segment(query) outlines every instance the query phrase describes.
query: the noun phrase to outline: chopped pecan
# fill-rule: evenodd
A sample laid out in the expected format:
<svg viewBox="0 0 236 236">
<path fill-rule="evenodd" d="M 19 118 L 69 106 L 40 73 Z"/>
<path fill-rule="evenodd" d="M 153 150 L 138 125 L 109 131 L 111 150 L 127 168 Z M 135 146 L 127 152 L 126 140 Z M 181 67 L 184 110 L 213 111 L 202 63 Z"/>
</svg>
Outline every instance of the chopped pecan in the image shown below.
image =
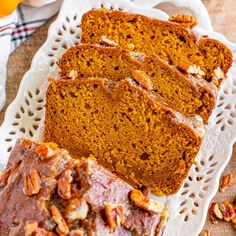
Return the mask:
<svg viewBox="0 0 236 236">
<path fill-rule="evenodd" d="M 212 75 L 212 83 L 214 83 L 218 88 L 220 84 L 224 79 L 225 81 L 226 77 L 224 73 L 223 72 L 219 66 L 216 70 L 215 68 Z"/>
<path fill-rule="evenodd" d="M 35 152 L 39 155 L 41 160 L 45 160 L 50 158 L 51 157 L 55 154 L 54 150 L 52 148 L 45 144 L 40 144 L 35 148 Z"/>
<path fill-rule="evenodd" d="M 116 42 L 113 40 L 108 39 L 106 36 L 102 36 L 99 42 L 100 46 L 101 45 L 112 47 L 116 47 L 118 45 L 117 42 Z"/>
<path fill-rule="evenodd" d="M 25 236 L 31 236 L 31 235 L 38 227 L 38 222 L 34 220 L 28 220 L 27 222 L 26 220 L 25 232 Z"/>
<path fill-rule="evenodd" d="M 223 203 L 219 204 L 219 208 L 222 214 L 223 218 L 225 221 L 229 221 L 233 219 L 236 216 L 235 213 L 233 206 L 229 202 L 225 201 Z"/>
<path fill-rule="evenodd" d="M 220 183 L 220 188 L 218 189 L 222 192 L 226 192 L 224 191 L 231 186 L 232 186 L 234 179 L 234 178 L 233 174 L 228 174 L 224 176 L 223 176 Z"/>
<path fill-rule="evenodd" d="M 110 203 L 106 203 L 104 204 L 105 214 L 110 227 L 110 232 L 114 232 L 115 228 L 124 224 L 125 220 L 124 206 L 120 205 L 111 205 Z"/>
<path fill-rule="evenodd" d="M 69 236 L 84 236 L 84 231 L 81 229 L 75 229 L 77 230 L 73 230 L 69 232 Z"/>
<path fill-rule="evenodd" d="M 70 71 L 69 76 L 72 80 L 76 80 L 74 79 L 78 78 L 78 72 L 77 71 L 73 69 L 73 70 Z"/>
<path fill-rule="evenodd" d="M 214 202 L 213 202 L 210 207 L 209 210 L 210 217 L 211 221 L 213 224 L 217 224 L 218 223 L 217 219 L 218 219 L 222 220 L 223 218 L 223 216 L 219 208 L 219 204 Z"/>
<path fill-rule="evenodd" d="M 69 233 L 69 229 L 67 224 L 60 212 L 58 208 L 56 206 L 52 205 L 51 207 L 50 205 L 51 215 L 52 213 L 52 218 L 57 225 L 56 229 L 57 233 L 61 236 L 67 235 Z"/>
<path fill-rule="evenodd" d="M 65 169 L 61 174 L 58 180 L 58 193 L 60 197 L 67 200 L 71 198 L 72 194 L 71 193 L 71 183 L 73 179 L 72 176 L 72 170 L 70 169 Z"/>
<path fill-rule="evenodd" d="M 28 173 L 24 174 L 23 179 L 24 186 L 23 189 L 24 194 L 28 196 L 31 196 L 39 193 L 40 189 L 41 182 L 40 177 L 36 169 L 30 169 Z"/>
<path fill-rule="evenodd" d="M 198 22 L 196 18 L 194 16 L 188 15 L 174 14 L 176 15 L 173 15 L 169 17 L 169 21 L 181 24 L 182 25 L 189 28 L 192 28 L 196 26 Z"/>
<path fill-rule="evenodd" d="M 131 71 L 131 74 L 134 80 L 138 82 L 141 86 L 150 91 L 150 90 L 154 90 L 153 89 L 152 83 L 149 77 L 144 71 L 138 70 L 135 70 Z"/>
<path fill-rule="evenodd" d="M 65 215 L 68 221 L 71 222 L 75 220 L 82 220 L 86 219 L 89 211 L 89 207 L 85 200 L 83 199 L 79 200 L 78 198 L 73 198 L 75 199 L 72 199 L 66 208 L 65 213 Z"/>
<path fill-rule="evenodd" d="M 7 186 L 8 179 L 11 174 L 11 168 L 6 169 L 1 175 L 0 178 L 0 188 L 5 186 L 6 184 Z"/>
<path fill-rule="evenodd" d="M 212 236 L 212 234 L 210 230 L 203 230 L 200 234 L 199 236 Z"/>
<path fill-rule="evenodd" d="M 164 209 L 164 205 L 153 200 L 144 195 L 140 190 L 134 189 L 133 189 L 130 194 L 130 198 L 134 203 L 136 206 L 148 211 L 156 213 L 162 213 L 163 209 Z"/>
<path fill-rule="evenodd" d="M 196 78 L 200 78 L 199 79 L 204 77 L 205 76 L 205 72 L 201 70 L 202 69 L 198 66 L 194 64 L 187 62 L 181 62 L 178 64 L 178 68 L 184 72 L 187 73 L 194 75 Z"/>
</svg>

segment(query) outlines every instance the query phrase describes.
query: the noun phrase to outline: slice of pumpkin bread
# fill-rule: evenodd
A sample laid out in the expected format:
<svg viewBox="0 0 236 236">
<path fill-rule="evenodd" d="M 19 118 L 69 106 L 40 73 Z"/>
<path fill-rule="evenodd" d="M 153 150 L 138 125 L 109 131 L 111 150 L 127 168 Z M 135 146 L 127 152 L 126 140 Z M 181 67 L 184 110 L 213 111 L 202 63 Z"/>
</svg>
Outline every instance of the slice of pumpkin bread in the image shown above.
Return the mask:
<svg viewBox="0 0 236 236">
<path fill-rule="evenodd" d="M 121 81 L 116 84 L 110 84 L 106 79 L 92 78 L 94 79 L 68 80 L 61 80 L 52 82 L 47 91 L 46 114 L 45 121 L 44 140 L 56 142 L 62 147 L 67 149 L 75 157 L 88 156 L 92 154 L 96 157 L 99 163 L 106 167 L 131 184 L 136 187 L 147 186 L 154 194 L 161 195 L 167 195 L 175 193 L 180 187 L 188 172 L 200 147 L 202 139 L 196 128 L 203 129 L 203 123 L 194 119 L 188 119 L 172 109 L 159 96 L 147 91 L 136 84 L 134 80 L 130 79 L 126 79 Z"/>
<path fill-rule="evenodd" d="M 180 24 L 156 19 L 149 18 L 145 16 L 136 14 L 131 14 L 116 10 L 108 11 L 104 9 L 93 9 L 82 16 L 82 43 L 98 43 L 101 37 L 105 36 L 113 40 L 117 40 L 121 46 L 125 46 L 130 43 L 134 45 L 136 50 L 147 54 L 151 53 L 155 53 L 165 60 L 177 66 L 182 62 L 189 62 L 201 67 L 205 74 L 208 81 L 215 79 L 218 70 L 222 70 L 225 75 L 232 64 L 232 53 L 227 47 L 218 41 L 204 36 L 202 37 L 196 34 L 190 29 Z"/>
<path fill-rule="evenodd" d="M 73 78 L 104 77 L 114 81 L 114 80 L 118 81 L 126 77 L 135 76 L 134 70 L 143 70 L 151 79 L 153 85 L 153 89 L 167 101 L 175 105 L 178 110 L 186 116 L 188 117 L 200 115 L 206 123 L 215 105 L 217 90 L 215 86 L 211 83 L 209 83 L 202 79 L 195 79 L 192 74 L 182 73 L 173 66 L 171 66 L 154 54 L 146 56 L 144 54 L 136 53 L 118 46 L 114 47 L 106 47 L 98 45 L 86 44 L 81 44 L 67 50 L 60 60 L 59 64 L 61 71 L 61 76 L 65 76 Z"/>
</svg>

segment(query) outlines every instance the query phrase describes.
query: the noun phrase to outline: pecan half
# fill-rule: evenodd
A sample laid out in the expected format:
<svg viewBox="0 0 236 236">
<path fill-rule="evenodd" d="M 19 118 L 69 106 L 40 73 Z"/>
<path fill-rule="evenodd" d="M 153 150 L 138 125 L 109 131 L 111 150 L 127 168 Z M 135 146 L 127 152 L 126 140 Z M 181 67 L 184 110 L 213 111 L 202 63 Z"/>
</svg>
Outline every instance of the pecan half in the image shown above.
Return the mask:
<svg viewBox="0 0 236 236">
<path fill-rule="evenodd" d="M 226 77 L 224 73 L 223 72 L 219 66 L 218 68 L 213 70 L 212 79 L 212 83 L 214 83 L 218 88 L 220 84 L 224 79 L 225 81 Z"/>
<path fill-rule="evenodd" d="M 190 74 L 194 75 L 196 78 L 200 78 L 199 79 L 204 77 L 205 76 L 205 72 L 201 70 L 202 69 L 198 66 L 192 63 L 186 62 L 181 62 L 178 64 L 178 68 L 184 72 Z"/>
<path fill-rule="evenodd" d="M 223 218 L 223 216 L 219 208 L 219 204 L 214 202 L 213 202 L 210 207 L 209 210 L 210 217 L 211 221 L 213 224 L 217 224 L 218 223 L 217 219 L 218 219 L 222 220 Z"/>
<path fill-rule="evenodd" d="M 223 218 L 225 221 L 229 221 L 233 219 L 236 216 L 235 213 L 233 206 L 229 202 L 225 201 L 223 203 L 219 204 L 219 208 L 222 214 Z"/>
<path fill-rule="evenodd" d="M 79 200 L 78 198 L 75 198 L 71 200 L 69 204 L 66 208 L 65 213 L 65 215 L 68 221 L 71 222 L 75 220 L 82 220 L 86 219 L 89 211 L 89 207 L 85 200 L 83 199 Z"/>
<path fill-rule="evenodd" d="M 110 231 L 111 233 L 114 232 L 115 228 L 124 224 L 125 220 L 124 206 L 120 205 L 111 205 L 110 203 L 106 203 L 104 204 L 105 214 L 110 227 Z"/>
<path fill-rule="evenodd" d="M 50 158 L 51 157 L 55 154 L 54 150 L 52 148 L 45 144 L 40 144 L 35 148 L 35 152 L 39 155 L 41 160 L 45 160 Z"/>
<path fill-rule="evenodd" d="M 40 189 L 40 186 L 41 182 L 40 177 L 37 171 L 38 170 L 32 169 L 31 168 L 27 174 L 24 174 L 23 179 L 24 186 L 23 189 L 24 194 L 28 196 L 31 196 L 39 193 Z"/>
<path fill-rule="evenodd" d="M 75 229 L 77 230 L 73 230 L 69 232 L 69 236 L 84 236 L 84 231 L 81 229 Z"/>
<path fill-rule="evenodd" d="M 106 36 L 102 36 L 99 42 L 100 46 L 101 45 L 112 47 L 116 47 L 118 45 L 117 42 L 116 42 L 113 40 L 108 39 Z"/>
<path fill-rule="evenodd" d="M 59 235 L 62 236 L 67 235 L 69 233 L 69 229 L 67 224 L 60 212 L 58 208 L 56 206 L 52 205 L 51 207 L 50 205 L 50 208 L 52 216 L 53 221 L 57 224 L 56 230 Z"/>
<path fill-rule="evenodd" d="M 70 169 L 65 169 L 61 174 L 58 180 L 58 193 L 60 197 L 67 200 L 71 198 L 72 194 L 71 193 L 71 183 L 73 179 L 72 176 L 72 170 Z"/>
<path fill-rule="evenodd" d="M 200 234 L 199 236 L 212 236 L 212 234 L 210 230 L 203 230 Z"/>
<path fill-rule="evenodd" d="M 153 89 L 152 83 L 149 77 L 144 71 L 138 70 L 135 70 L 131 71 L 131 74 L 134 80 L 138 82 L 141 86 L 150 91 L 150 90 L 154 90 Z"/>
<path fill-rule="evenodd" d="M 169 17 L 169 21 L 177 23 L 189 28 L 192 28 L 196 26 L 198 22 L 196 18 L 194 16 L 188 15 L 174 14 L 176 15 L 173 15 Z"/>
<path fill-rule="evenodd" d="M 140 190 L 134 189 L 133 189 L 130 194 L 130 198 L 134 203 L 136 206 L 148 211 L 156 213 L 162 213 L 163 209 L 164 209 L 164 205 L 153 200 L 144 195 Z"/>
<path fill-rule="evenodd" d="M 233 185 L 234 179 L 234 178 L 233 174 L 228 174 L 224 176 L 223 176 L 220 183 L 220 188 L 218 189 L 222 192 L 226 192 L 224 191 L 229 188 L 229 187 Z"/>
</svg>

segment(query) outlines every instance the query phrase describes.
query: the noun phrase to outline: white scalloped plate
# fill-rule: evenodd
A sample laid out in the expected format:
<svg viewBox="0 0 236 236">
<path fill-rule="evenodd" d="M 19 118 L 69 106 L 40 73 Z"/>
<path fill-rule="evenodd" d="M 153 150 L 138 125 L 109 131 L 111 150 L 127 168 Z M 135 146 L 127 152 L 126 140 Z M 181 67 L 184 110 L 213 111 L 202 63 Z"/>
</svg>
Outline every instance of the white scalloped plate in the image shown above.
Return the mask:
<svg viewBox="0 0 236 236">
<path fill-rule="evenodd" d="M 125 0 L 85 0 L 81 1 L 73 0 L 64 0 L 64 3 L 56 21 L 50 27 L 47 40 L 35 55 L 30 68 L 23 78 L 17 95 L 15 99 L 9 106 L 6 112 L 4 121 L 0 129 L 0 170 L 3 170 L 7 162 L 11 150 L 14 145 L 17 138 L 22 137 L 26 137 L 35 140 L 41 140 L 44 121 L 44 114 L 45 94 L 48 84 L 47 78 L 51 76 L 58 79 L 58 68 L 55 63 L 66 49 L 80 42 L 81 32 L 80 23 L 82 15 L 89 10 L 93 8 L 100 8 L 102 4 L 108 9 L 112 8 L 134 13 L 138 13 L 162 19 L 167 19 L 168 15 L 162 11 L 148 7 L 144 8 L 137 4 L 141 0 L 134 0 L 135 4 Z M 236 139 L 236 60 L 236 45 L 230 42 L 223 36 L 212 31 L 210 21 L 207 25 L 208 32 L 196 26 L 196 31 L 202 34 L 209 34 L 210 37 L 218 39 L 230 47 L 234 53 L 234 63 L 228 74 L 228 79 L 223 84 L 218 96 L 217 105 L 210 119 L 205 139 L 199 152 L 196 159 L 196 164 L 192 166 L 190 173 L 178 193 L 163 199 L 166 203 L 169 209 L 171 215 L 165 231 L 165 236 L 190 236 L 198 235 L 202 228 L 206 218 L 208 206 L 211 200 L 217 191 L 220 175 L 230 159 L 232 152 L 232 146 Z M 182 0 L 178 2 L 180 6 L 185 6 L 190 8 L 195 12 L 204 11 L 203 7 L 198 0 L 194 1 L 190 0 Z M 153 6 L 154 0 L 150 0 L 146 2 L 153 2 L 148 6 Z M 167 0 L 176 4 L 178 0 Z M 205 14 L 205 19 L 209 20 L 209 16 Z M 196 2 L 190 6 L 189 1 Z M 205 20 L 201 18 L 201 23 Z"/>
</svg>

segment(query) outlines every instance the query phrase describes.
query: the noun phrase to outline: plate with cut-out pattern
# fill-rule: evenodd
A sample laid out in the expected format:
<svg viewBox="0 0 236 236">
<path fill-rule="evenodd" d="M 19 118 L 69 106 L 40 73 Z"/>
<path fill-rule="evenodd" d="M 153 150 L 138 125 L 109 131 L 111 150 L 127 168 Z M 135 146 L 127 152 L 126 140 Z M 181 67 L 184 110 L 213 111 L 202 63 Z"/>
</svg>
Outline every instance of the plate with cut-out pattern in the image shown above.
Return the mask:
<svg viewBox="0 0 236 236">
<path fill-rule="evenodd" d="M 143 14 L 147 16 L 154 17 L 166 20 L 169 15 L 159 10 L 140 6 L 125 0 L 86 0 L 78 2 L 77 0 L 65 0 L 56 21 L 50 26 L 47 39 L 43 45 L 34 56 L 30 69 L 24 76 L 20 85 L 18 93 L 15 99 L 9 106 L 6 112 L 4 121 L 0 129 L 0 171 L 6 166 L 8 158 L 17 138 L 24 137 L 39 141 L 42 139 L 42 134 L 44 123 L 44 115 L 45 95 L 48 84 L 48 77 L 60 78 L 58 74 L 59 70 L 56 63 L 67 48 L 80 43 L 81 31 L 80 23 L 82 15 L 89 10 L 93 8 L 100 8 L 104 6 L 108 9 L 118 9 L 126 12 Z M 170 214 L 170 218 L 165 231 L 165 236 L 181 236 L 198 235 L 204 224 L 207 212 L 208 205 L 218 189 L 218 184 L 221 173 L 228 162 L 232 153 L 232 148 L 236 135 L 236 45 L 230 42 L 223 35 L 213 32 L 209 32 L 199 27 L 194 30 L 201 34 L 207 34 L 211 37 L 220 40 L 233 50 L 234 58 L 234 62 L 228 74 L 228 79 L 222 83 L 222 87 L 219 93 L 216 107 L 210 118 L 206 135 L 201 148 L 187 178 L 177 194 L 161 199 L 167 203 Z M 186 2 L 182 0 L 182 5 Z"/>
</svg>

